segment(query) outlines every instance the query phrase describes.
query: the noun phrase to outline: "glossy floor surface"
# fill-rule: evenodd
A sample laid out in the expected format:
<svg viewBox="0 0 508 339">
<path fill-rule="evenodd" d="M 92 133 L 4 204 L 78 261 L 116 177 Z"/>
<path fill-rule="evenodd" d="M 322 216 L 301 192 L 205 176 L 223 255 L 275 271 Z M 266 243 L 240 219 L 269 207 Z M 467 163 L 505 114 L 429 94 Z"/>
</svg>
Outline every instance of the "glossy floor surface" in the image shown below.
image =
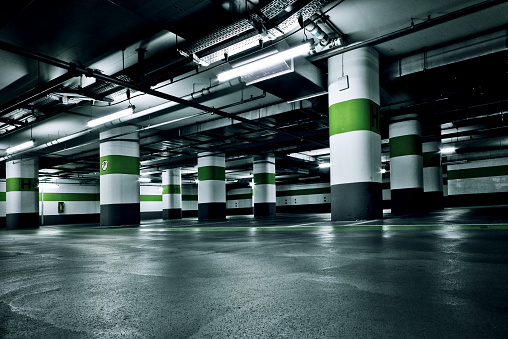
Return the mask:
<svg viewBox="0 0 508 339">
<path fill-rule="evenodd" d="M 447 210 L 414 216 L 395 217 L 388 214 L 384 220 L 350 223 L 329 221 L 330 214 L 280 215 L 259 220 L 246 216 L 230 217 L 227 221 L 200 223 L 192 219 L 163 222 L 155 219 L 134 227 L 102 227 L 95 225 L 62 225 L 22 231 L 0 231 L 0 338 L 506 338 L 508 331 L 508 209 L 496 207 Z"/>
</svg>

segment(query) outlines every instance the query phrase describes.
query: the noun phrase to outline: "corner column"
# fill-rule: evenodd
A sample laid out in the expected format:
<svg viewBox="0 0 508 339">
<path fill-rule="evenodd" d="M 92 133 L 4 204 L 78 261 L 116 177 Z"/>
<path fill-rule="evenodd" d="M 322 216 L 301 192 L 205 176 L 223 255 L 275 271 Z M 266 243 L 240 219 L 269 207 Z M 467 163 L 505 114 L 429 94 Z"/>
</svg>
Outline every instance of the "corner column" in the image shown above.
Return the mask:
<svg viewBox="0 0 508 339">
<path fill-rule="evenodd" d="M 441 141 L 423 142 L 423 176 L 424 198 L 426 207 L 430 209 L 444 209 L 443 186 L 443 175 L 441 153 L 440 154 L 441 145 Z"/>
<path fill-rule="evenodd" d="M 139 170 L 139 141 L 135 126 L 126 126 L 111 129 L 100 134 L 100 221 L 101 225 L 131 225 L 140 223 L 140 199 Z"/>
<path fill-rule="evenodd" d="M 253 171 L 254 193 L 254 217 L 263 216 L 272 216 L 276 215 L 276 196 L 275 173 L 275 157 L 267 155 L 265 156 L 255 156 L 253 160 Z"/>
<path fill-rule="evenodd" d="M 0 179 L 0 228 L 6 228 L 6 183 L 5 179 Z"/>
<path fill-rule="evenodd" d="M 172 219 L 182 219 L 182 200 L 181 177 L 181 172 L 180 168 L 179 168 L 162 171 L 163 204 L 163 219 L 167 220 Z"/>
<path fill-rule="evenodd" d="M 379 67 L 378 53 L 370 47 L 361 48 L 332 57 L 328 60 L 329 116 L 329 123 L 331 164 L 330 171 L 331 193 L 331 220 L 354 220 L 382 218 L 381 150 L 380 122 Z"/>
<path fill-rule="evenodd" d="M 6 227 L 8 230 L 32 228 L 39 228 L 39 205 L 38 172 L 39 167 L 38 158 L 30 158 L 28 159 L 19 159 L 6 162 Z"/>
<path fill-rule="evenodd" d="M 422 145 L 422 129 L 416 115 L 408 115 L 397 119 L 408 119 L 401 121 L 390 122 L 389 129 L 390 161 L 390 171 L 391 205 L 392 213 L 409 213 L 418 212 L 423 210 L 423 168 Z"/>
<path fill-rule="evenodd" d="M 198 218 L 200 221 L 207 220 L 217 220 L 226 219 L 226 194 L 225 171 L 225 154 L 216 154 L 212 152 L 203 152 L 198 154 Z"/>
</svg>

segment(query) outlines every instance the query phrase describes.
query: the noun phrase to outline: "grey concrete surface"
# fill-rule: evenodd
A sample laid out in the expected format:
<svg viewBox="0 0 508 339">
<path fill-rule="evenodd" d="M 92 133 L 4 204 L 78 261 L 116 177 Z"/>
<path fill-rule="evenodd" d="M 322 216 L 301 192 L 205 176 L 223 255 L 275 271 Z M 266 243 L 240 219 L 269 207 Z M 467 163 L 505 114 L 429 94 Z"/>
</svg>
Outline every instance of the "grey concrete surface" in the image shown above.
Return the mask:
<svg viewBox="0 0 508 339">
<path fill-rule="evenodd" d="M 170 221 L 152 220 L 135 227 L 101 227 L 97 225 L 63 225 L 23 231 L 0 231 L 0 338 L 507 338 L 508 329 L 508 216 L 502 208 L 447 210 L 419 216 L 391 217 L 371 222 L 331 223 L 329 214 L 283 215 L 258 220 L 245 216 L 231 217 L 225 222 L 199 223 L 193 219 Z"/>
</svg>

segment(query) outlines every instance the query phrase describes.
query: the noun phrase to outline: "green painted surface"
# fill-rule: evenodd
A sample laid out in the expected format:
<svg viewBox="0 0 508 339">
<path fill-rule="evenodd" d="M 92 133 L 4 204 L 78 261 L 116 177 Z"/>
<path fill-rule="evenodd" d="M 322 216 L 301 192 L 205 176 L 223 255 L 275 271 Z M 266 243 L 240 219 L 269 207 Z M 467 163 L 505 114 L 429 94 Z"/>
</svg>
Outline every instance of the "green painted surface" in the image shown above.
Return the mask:
<svg viewBox="0 0 508 339">
<path fill-rule="evenodd" d="M 382 189 L 390 189 L 390 182 L 383 182 L 381 185 Z"/>
<path fill-rule="evenodd" d="M 198 201 L 198 195 L 187 195 L 183 194 L 182 197 L 182 201 Z"/>
<path fill-rule="evenodd" d="M 139 175 L 139 158 L 137 157 L 118 155 L 110 155 L 106 156 L 100 157 L 100 175 L 115 174 L 128 174 Z"/>
<path fill-rule="evenodd" d="M 162 186 L 163 190 L 162 194 L 181 194 L 181 185 L 164 185 Z"/>
<path fill-rule="evenodd" d="M 225 169 L 224 167 L 214 166 L 205 166 L 203 167 L 199 167 L 198 170 L 198 180 L 201 181 L 212 180 L 216 180 L 225 181 Z"/>
<path fill-rule="evenodd" d="M 0 201 L 6 201 L 6 192 L 0 192 Z"/>
<path fill-rule="evenodd" d="M 39 193 L 39 201 L 42 201 L 42 194 L 44 194 L 44 202 L 51 201 L 64 201 L 62 202 L 69 201 L 100 201 L 100 194 L 96 193 Z"/>
<path fill-rule="evenodd" d="M 286 191 L 277 191 L 276 194 L 277 197 L 292 196 L 306 195 L 319 194 L 325 194 L 330 193 L 331 190 L 330 187 L 324 187 L 322 188 L 302 189 Z"/>
<path fill-rule="evenodd" d="M 252 194 L 250 193 L 246 193 L 248 194 L 237 194 L 227 195 L 226 198 L 228 200 L 237 200 L 248 199 L 252 199 Z"/>
<path fill-rule="evenodd" d="M 395 137 L 389 139 L 390 151 L 390 157 L 392 158 L 401 156 L 414 155 L 422 155 L 422 137 L 418 135 L 405 135 L 403 136 Z"/>
<path fill-rule="evenodd" d="M 441 154 L 438 152 L 425 152 L 427 153 L 423 153 L 423 167 L 440 167 L 441 165 Z"/>
<path fill-rule="evenodd" d="M 19 191 L 37 191 L 39 190 L 38 185 L 38 178 L 7 178 L 6 181 L 6 192 Z"/>
<path fill-rule="evenodd" d="M 379 105 L 368 99 L 354 99 L 334 104 L 329 107 L 329 132 L 330 136 L 342 133 L 361 130 L 371 131 L 380 134 L 380 112 Z"/>
<path fill-rule="evenodd" d="M 140 195 L 140 201 L 162 201 L 163 199 L 162 195 Z"/>
<path fill-rule="evenodd" d="M 500 166 L 497 166 L 467 169 L 453 170 L 448 170 L 447 176 L 448 180 L 460 179 L 477 178 L 484 177 L 499 176 L 508 175 L 508 165 L 504 165 Z"/>
<path fill-rule="evenodd" d="M 253 180 L 255 185 L 267 184 L 271 184 L 275 185 L 275 173 L 255 173 L 253 176 Z"/>
</svg>

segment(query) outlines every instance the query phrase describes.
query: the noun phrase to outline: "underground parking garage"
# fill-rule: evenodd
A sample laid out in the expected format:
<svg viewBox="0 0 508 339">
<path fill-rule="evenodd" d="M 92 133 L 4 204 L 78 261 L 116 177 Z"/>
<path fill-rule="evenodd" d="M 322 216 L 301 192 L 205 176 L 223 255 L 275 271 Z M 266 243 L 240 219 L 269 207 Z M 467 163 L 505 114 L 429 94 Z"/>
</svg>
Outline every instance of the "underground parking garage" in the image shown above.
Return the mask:
<svg viewBox="0 0 508 339">
<path fill-rule="evenodd" d="M 501 337 L 507 331 L 503 319 L 508 308 L 507 271 L 508 154 L 504 114 L 507 110 L 505 84 L 508 74 L 506 21 L 508 6 L 505 1 L 386 2 L 362 1 L 187 1 L 95 1 L 77 2 L 20 1 L 9 5 L 0 17 L 0 259 L 2 270 L 0 294 L 0 333 L 7 338 L 48 336 L 56 337 Z"/>
</svg>

